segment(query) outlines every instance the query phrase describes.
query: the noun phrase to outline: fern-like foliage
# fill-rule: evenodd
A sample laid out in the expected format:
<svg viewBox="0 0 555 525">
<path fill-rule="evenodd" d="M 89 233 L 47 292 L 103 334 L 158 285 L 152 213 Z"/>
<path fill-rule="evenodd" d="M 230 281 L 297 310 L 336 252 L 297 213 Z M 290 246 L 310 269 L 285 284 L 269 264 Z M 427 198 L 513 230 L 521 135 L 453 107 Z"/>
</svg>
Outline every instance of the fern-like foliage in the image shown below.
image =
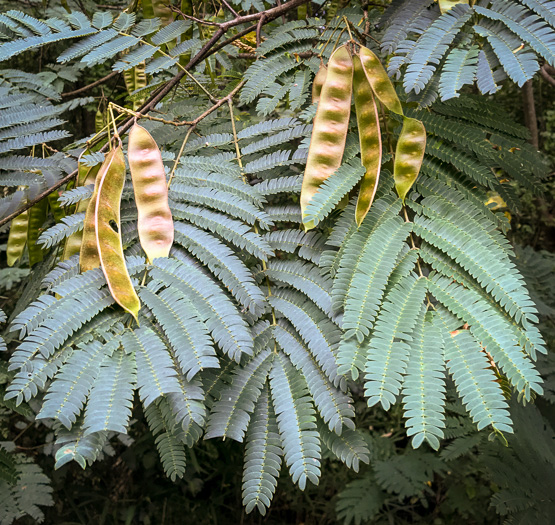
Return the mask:
<svg viewBox="0 0 555 525">
<path fill-rule="evenodd" d="M 40 506 L 53 506 L 52 491 L 48 478 L 42 471 L 40 467 L 24 455 L 11 453 L 11 459 L 15 472 L 15 478 L 13 484 L 0 477 L 0 524 L 9 525 L 14 521 L 27 516 L 33 519 L 37 523 L 42 523 L 45 518 Z M 0 448 L 0 454 L 7 453 L 4 448 Z"/>
<path fill-rule="evenodd" d="M 485 516 L 484 511 L 479 509 L 458 490 L 459 485 L 468 479 L 468 472 L 473 471 L 478 477 L 475 487 L 483 487 L 493 482 L 496 489 L 485 491 L 483 495 L 488 498 L 500 516 L 508 522 L 525 523 L 532 519 L 541 522 L 546 520 L 553 508 L 553 497 L 546 488 L 545 480 L 552 481 L 554 459 L 550 444 L 554 430 L 536 407 L 522 407 L 512 403 L 511 410 L 515 425 L 515 435 L 508 436 L 508 443 L 500 440 L 488 438 L 487 433 L 473 430 L 469 419 L 461 415 L 459 403 L 447 402 L 450 414 L 445 421 L 445 434 L 449 442 L 440 455 L 424 450 L 413 451 L 400 448 L 396 450 L 375 448 L 372 466 L 340 492 L 336 507 L 339 518 L 346 524 L 382 519 L 388 515 L 395 519 L 402 519 L 399 513 L 391 512 L 390 504 L 418 500 L 425 505 L 434 497 L 434 478 L 447 481 L 446 498 L 449 508 L 478 518 Z M 531 504 L 534 494 L 541 494 L 541 500 Z M 476 454 L 481 458 L 480 467 L 476 468 Z M 377 439 L 368 437 L 374 445 Z"/>
<path fill-rule="evenodd" d="M 430 1 L 423 0 L 418 2 L 394 1 L 385 12 L 380 23 L 385 30 L 382 40 L 382 50 L 388 54 L 394 53 L 389 65 L 390 74 L 399 74 L 404 67 L 404 91 L 418 93 L 427 87 L 431 87 L 432 94 L 420 99 L 423 105 L 430 105 L 439 94 L 443 100 L 459 96 L 459 90 L 466 84 L 472 84 L 476 81 L 479 89 L 484 95 L 499 90 L 498 82 L 506 75 L 520 86 L 532 77 L 539 68 L 538 57 L 542 58 L 552 65 L 555 59 L 555 20 L 551 3 L 546 1 L 523 2 L 496 0 L 489 2 L 476 2 L 472 7 L 460 2 L 441 14 L 436 2 L 432 7 Z M 439 89 L 435 85 L 435 76 L 439 76 Z"/>
<path fill-rule="evenodd" d="M 215 105 L 189 80 L 176 86 L 175 99 L 160 101 L 155 119 L 143 122 L 163 151 L 176 239 L 170 255 L 147 264 L 138 239 L 137 216 L 130 179 L 124 188 L 121 227 L 127 268 L 142 303 L 137 324 L 114 303 L 100 267 L 80 274 L 78 256 L 57 262 L 66 238 L 83 227 L 83 214 L 71 214 L 73 204 L 90 197 L 92 187 L 70 189 L 60 198 L 69 215 L 43 230 L 39 243 L 52 255 L 33 272 L 34 280 L 16 308 L 10 327 L 14 346 L 9 368 L 16 373 L 5 395 L 15 406 L 36 397 L 42 402 L 38 418 L 52 420 L 57 446 L 56 467 L 75 460 L 82 468 L 98 459 L 114 434 L 127 434 L 135 404 L 141 405 L 166 473 L 174 480 L 185 476 L 188 449 L 202 439 L 227 438 L 246 443 L 242 495 L 247 510 L 268 511 L 283 465 L 300 489 L 319 482 L 323 457 L 334 456 L 356 471 L 371 459 L 368 445 L 356 427 L 351 381 L 360 381 L 368 405 L 388 409 L 399 400 L 413 446 L 439 447 L 441 439 L 453 439 L 445 397 L 448 374 L 470 418 L 467 425 L 509 434 L 513 427 L 499 378 L 527 400 L 543 391 L 533 361 L 545 351 L 534 304 L 514 261 L 513 250 L 503 233 L 508 229 L 504 210 L 487 206 L 490 196 L 510 208 L 518 206 L 517 183 L 536 192 L 550 167 L 527 142 L 528 134 L 489 102 L 457 94 L 476 79 L 481 92 L 494 92 L 504 73 L 521 85 L 538 67 L 537 55 L 552 61 L 552 19 L 539 20 L 546 2 L 494 2 L 472 6 L 458 5 L 443 15 L 431 1 L 394 1 L 383 17 L 383 49 L 392 54 L 390 72 L 404 72 L 404 88 L 431 102 L 438 90 L 444 101 L 425 111 L 407 106 L 406 115 L 423 120 L 428 136 L 425 159 L 415 187 L 404 203 L 393 194 L 392 154 L 385 154 L 375 201 L 360 228 L 356 227 L 354 188 L 362 176 L 355 120 L 350 125 L 342 166 L 324 183 L 306 211 L 315 231 L 303 232 L 298 200 L 315 107 L 308 101 L 311 79 L 320 66 L 314 47 L 327 59 L 335 26 L 347 22 L 357 38 L 365 14 L 358 8 L 342 10 L 322 32 L 323 20 L 314 18 L 288 23 L 272 22 L 245 73 L 237 101 Z M 0 45 L 0 56 L 10 57 L 52 42 L 78 37 L 57 59 L 63 70 L 108 62 L 115 71 L 127 71 L 144 61 L 150 84 L 134 94 L 143 98 L 178 72 L 181 57 L 202 47 L 209 39 L 187 21 L 137 21 L 130 12 L 40 20 L 13 13 L 0 16 L 0 28 L 10 32 Z M 53 104 L 59 97 L 36 75 L 23 80 L 13 70 L 1 70 L 2 79 L 21 79 L 0 91 L 9 103 L 0 110 L 1 167 L 8 193 L 0 203 L 0 213 L 7 214 L 75 168 L 75 157 L 59 153 L 43 158 L 12 153 L 58 138 L 63 114 L 82 102 Z M 389 463 L 377 457 L 369 480 L 354 483 L 340 504 L 340 516 L 356 522 L 377 515 L 387 497 L 420 497 L 433 473 L 445 470 L 444 459 L 429 460 L 424 448 Z M 217 89 L 213 66 L 241 56 L 226 45 L 190 71 L 204 88 Z M 399 134 L 399 118 L 387 115 L 387 143 L 391 147 Z M 350 508 L 361 490 L 371 497 L 362 512 Z M 85 165 L 99 165 L 103 156 L 97 151 L 81 158 Z M 255 107 L 259 118 L 229 110 L 234 106 Z M 473 444 L 468 440 L 448 452 L 454 456 Z M 194 128 L 166 123 L 194 120 Z M 348 38 L 348 31 L 339 32 L 339 44 Z M 225 98 L 229 85 L 216 94 Z M 527 43 L 520 51 L 515 38 Z"/>
</svg>

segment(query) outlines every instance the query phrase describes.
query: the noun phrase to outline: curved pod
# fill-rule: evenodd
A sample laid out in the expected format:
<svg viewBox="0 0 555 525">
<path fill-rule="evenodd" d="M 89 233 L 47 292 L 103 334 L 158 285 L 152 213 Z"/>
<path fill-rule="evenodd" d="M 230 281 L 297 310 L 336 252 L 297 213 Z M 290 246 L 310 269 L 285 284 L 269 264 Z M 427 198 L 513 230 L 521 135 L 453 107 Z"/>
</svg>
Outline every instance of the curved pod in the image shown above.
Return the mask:
<svg viewBox="0 0 555 525">
<path fill-rule="evenodd" d="M 43 260 L 45 251 L 43 249 L 37 242 L 48 216 L 48 198 L 43 198 L 29 209 L 27 244 L 29 263 L 30 267 Z"/>
<path fill-rule="evenodd" d="M 98 187 L 100 180 L 111 166 L 113 160 L 114 154 L 116 150 L 111 150 L 106 156 L 104 161 L 101 166 L 95 179 L 95 185 L 93 193 L 90 200 L 87 205 L 83 231 L 80 247 L 80 270 L 83 272 L 100 267 L 100 262 L 97 245 L 94 219 L 96 203 L 96 199 L 98 192 Z"/>
<path fill-rule="evenodd" d="M 353 75 L 353 63 L 350 52 L 346 46 L 337 48 L 330 58 L 328 65 L 328 70 L 322 90 L 314 123 L 302 187 L 300 200 L 303 217 L 303 222 L 307 230 L 314 227 L 313 222 L 309 220 L 305 221 L 305 211 L 308 204 L 322 183 L 334 172 L 339 168 L 343 156 L 348 128 L 351 106 Z"/>
<path fill-rule="evenodd" d="M 380 175 L 382 155 L 382 144 L 377 107 L 371 87 L 366 76 L 359 56 L 353 56 L 354 68 L 354 78 L 353 82 L 354 92 L 354 98 L 361 153 L 361 162 L 366 171 L 361 182 L 356 208 L 355 218 L 359 227 L 369 210 L 374 199 Z"/>
<path fill-rule="evenodd" d="M 50 194 L 47 197 L 50 210 L 51 211 L 56 223 L 60 222 L 66 215 L 64 210 L 61 206 L 58 200 L 60 195 L 59 191 L 56 191 Z"/>
<path fill-rule="evenodd" d="M 132 177 L 136 203 L 138 211 L 138 228 L 140 243 L 145 252 L 150 263 L 157 257 L 168 257 L 174 238 L 174 229 L 172 217 L 168 202 L 168 192 L 165 173 L 160 151 L 156 143 L 148 131 L 136 123 L 131 130 L 129 137 L 128 152 L 128 158 Z"/>
<path fill-rule="evenodd" d="M 372 51 L 365 47 L 360 47 L 360 57 L 363 68 L 367 78 L 373 90 L 375 95 L 381 103 L 391 111 L 399 115 L 403 115 L 403 109 L 394 87 L 386 71 L 378 58 Z"/>
<path fill-rule="evenodd" d="M 62 258 L 62 260 L 66 260 L 78 253 L 80 253 L 84 234 L 82 230 L 74 233 L 67 238 L 64 247 Z M 101 166 L 97 165 L 90 167 L 80 164 L 79 167 L 77 186 L 86 186 L 95 183 L 97 175 Z M 74 213 L 87 212 L 92 197 L 89 199 L 83 199 L 77 203 Z M 84 272 L 82 264 L 80 269 Z M 90 238 L 94 240 L 94 236 Z"/>
<path fill-rule="evenodd" d="M 132 315 L 138 321 L 138 314 L 140 307 L 140 302 L 132 283 L 126 267 L 120 230 L 120 211 L 121 197 L 125 181 L 125 161 L 121 145 L 111 152 L 110 163 L 107 170 L 100 169 L 98 180 L 97 195 L 95 200 L 94 223 L 97 247 L 100 264 L 112 296 L 116 302 Z"/>
<path fill-rule="evenodd" d="M 312 88 L 312 103 L 316 103 L 319 102 L 323 85 L 327 76 L 327 66 L 324 64 L 322 62 L 320 68 L 314 78 Z"/>
<path fill-rule="evenodd" d="M 426 133 L 425 128 L 422 122 L 413 118 L 404 117 L 403 126 L 397 144 L 394 165 L 394 177 L 396 190 L 400 198 L 404 201 L 408 192 L 416 180 L 422 164 L 426 145 Z"/>
</svg>

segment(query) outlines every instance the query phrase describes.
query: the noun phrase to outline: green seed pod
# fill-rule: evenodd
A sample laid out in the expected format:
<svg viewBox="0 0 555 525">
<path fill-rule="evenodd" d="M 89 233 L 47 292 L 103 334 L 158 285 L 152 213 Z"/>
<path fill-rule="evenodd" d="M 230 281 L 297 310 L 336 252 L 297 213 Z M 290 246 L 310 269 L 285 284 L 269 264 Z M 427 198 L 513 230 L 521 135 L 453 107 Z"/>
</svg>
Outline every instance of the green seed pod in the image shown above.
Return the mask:
<svg viewBox="0 0 555 525">
<path fill-rule="evenodd" d="M 312 90 L 312 103 L 317 103 L 320 99 L 322 88 L 324 84 L 327 74 L 327 68 L 322 61 L 320 68 L 315 76 L 313 83 Z"/>
<path fill-rule="evenodd" d="M 365 47 L 360 47 L 360 58 L 368 80 L 373 90 L 375 95 L 381 103 L 391 111 L 399 115 L 403 115 L 403 110 L 399 99 L 392 83 L 388 76 L 386 71 L 378 58 L 372 51 Z"/>
<path fill-rule="evenodd" d="M 146 68 L 145 60 L 136 66 L 123 72 L 124 80 L 128 94 L 131 95 L 135 90 L 146 87 L 147 83 Z M 133 110 L 137 110 L 141 107 L 145 100 L 145 98 L 138 99 L 134 98 L 132 102 L 133 106 Z"/>
<path fill-rule="evenodd" d="M 426 145 L 426 132 L 423 123 L 415 119 L 404 117 L 403 127 L 397 143 L 394 165 L 394 177 L 396 190 L 400 198 L 404 201 L 408 192 L 416 180 L 422 164 Z"/>
<path fill-rule="evenodd" d="M 54 217 L 56 223 L 60 222 L 66 215 L 64 209 L 59 205 L 58 199 L 60 195 L 58 191 L 56 191 L 48 195 L 48 203 L 51 211 Z"/>
<path fill-rule="evenodd" d="M 76 180 L 77 182 L 76 186 L 78 187 L 83 186 L 88 174 L 92 168 L 88 166 L 82 161 L 82 157 L 90 154 L 91 150 L 87 147 L 80 155 L 78 161 L 78 174 Z"/>
<path fill-rule="evenodd" d="M 112 296 L 116 302 L 132 315 L 138 323 L 138 314 L 140 307 L 140 302 L 132 283 L 126 267 L 122 243 L 120 221 L 120 213 L 121 197 L 125 181 L 125 161 L 121 145 L 112 151 L 105 161 L 109 161 L 108 169 L 104 169 L 104 164 L 99 172 L 96 197 L 94 201 L 94 228 L 100 264 Z"/>
<path fill-rule="evenodd" d="M 438 0 L 439 7 L 442 14 L 448 11 L 453 7 L 458 4 L 464 4 L 469 5 L 469 0 Z M 472 4 L 474 3 L 473 1 Z"/>
<path fill-rule="evenodd" d="M 308 220 L 304 221 L 306 207 L 322 183 L 339 168 L 343 156 L 348 128 L 351 106 L 353 75 L 353 63 L 350 52 L 346 46 L 340 46 L 331 56 L 328 65 L 328 72 L 323 86 L 317 111 L 314 119 L 314 123 L 302 187 L 300 202 L 304 225 L 307 230 L 314 227 L 314 223 Z"/>
<path fill-rule="evenodd" d="M 374 199 L 380 175 L 382 154 L 382 144 L 377 107 L 370 84 L 366 76 L 359 57 L 354 55 L 353 59 L 354 67 L 353 87 L 361 153 L 361 161 L 366 170 L 361 183 L 356 208 L 355 219 L 359 227 L 369 210 Z"/>
<path fill-rule="evenodd" d="M 336 16 L 337 12 L 339 9 L 341 4 L 341 0 L 330 0 L 326 5 L 326 25 L 328 25 Z"/>
<path fill-rule="evenodd" d="M 27 239 L 27 243 L 30 267 L 43 260 L 44 255 L 44 250 L 37 242 L 47 218 L 48 208 L 48 200 L 45 197 L 29 209 L 29 225 Z"/>
<path fill-rule="evenodd" d="M 29 226 L 29 211 L 27 210 L 12 220 L 7 245 L 7 265 L 11 267 L 21 258 L 24 252 L 27 241 L 28 230 Z M 26 202 L 25 199 L 22 204 Z"/>
<path fill-rule="evenodd" d="M 154 140 L 147 130 L 135 123 L 129 134 L 128 155 L 138 213 L 138 229 L 140 241 L 150 263 L 157 257 L 168 257 L 174 238 L 174 229 L 172 217 L 168 202 L 168 192 L 165 172 L 159 148 Z"/>
<path fill-rule="evenodd" d="M 100 109 L 98 109 L 95 115 L 95 130 L 98 134 L 106 125 L 107 121 L 107 116 L 105 112 Z"/>
</svg>

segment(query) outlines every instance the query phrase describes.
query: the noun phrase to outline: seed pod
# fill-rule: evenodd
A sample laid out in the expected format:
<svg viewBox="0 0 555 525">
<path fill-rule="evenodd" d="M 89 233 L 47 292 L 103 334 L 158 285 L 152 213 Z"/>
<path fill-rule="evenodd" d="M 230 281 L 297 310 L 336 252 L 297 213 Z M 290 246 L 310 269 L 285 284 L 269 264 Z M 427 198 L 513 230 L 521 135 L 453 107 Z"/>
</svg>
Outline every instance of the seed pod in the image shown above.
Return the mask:
<svg viewBox="0 0 555 525">
<path fill-rule="evenodd" d="M 125 262 L 120 229 L 120 211 L 121 197 L 125 181 L 125 161 L 121 145 L 112 151 L 106 160 L 110 162 L 106 170 L 101 168 L 98 178 L 97 193 L 95 201 L 94 225 L 99 258 L 102 269 L 112 296 L 116 302 L 132 315 L 138 321 L 138 314 L 140 307 L 140 302 L 129 276 Z"/>
<path fill-rule="evenodd" d="M 403 110 L 401 104 L 394 87 L 386 71 L 378 58 L 372 51 L 365 47 L 360 47 L 360 58 L 368 80 L 373 90 L 375 95 L 381 103 L 391 111 L 399 115 L 403 115 Z"/>
<path fill-rule="evenodd" d="M 312 103 L 316 103 L 319 102 L 323 85 L 325 81 L 327 74 L 327 69 L 326 65 L 322 61 L 320 68 L 315 76 L 312 87 Z"/>
<path fill-rule="evenodd" d="M 174 14 L 168 5 L 168 4 L 172 3 L 165 0 L 142 0 L 143 12 L 143 18 L 160 18 L 163 27 L 172 22 L 174 18 Z"/>
<path fill-rule="evenodd" d="M 98 186 L 101 179 L 112 164 L 114 154 L 116 150 L 111 150 L 107 155 L 104 161 L 100 167 L 97 175 L 95 179 L 95 185 L 93 193 L 87 206 L 82 237 L 80 252 L 80 270 L 83 272 L 100 267 L 100 262 L 97 248 L 94 217 L 95 215 L 96 199 L 98 192 Z"/>
<path fill-rule="evenodd" d="M 300 200 L 305 228 L 310 229 L 314 227 L 313 221 L 304 221 L 305 210 L 308 204 L 322 183 L 339 168 L 344 151 L 349 121 L 351 105 L 353 74 L 353 64 L 350 52 L 346 46 L 337 48 L 330 58 L 328 65 L 328 72 L 323 86 L 317 111 L 314 119 L 314 123 L 302 187 Z"/>
<path fill-rule="evenodd" d="M 426 145 L 426 132 L 423 123 L 415 119 L 404 117 L 402 130 L 397 143 L 394 165 L 394 177 L 396 190 L 400 198 L 404 201 L 408 192 L 416 180 L 422 164 Z"/>
<path fill-rule="evenodd" d="M 65 212 L 58 202 L 58 199 L 60 194 L 56 191 L 48 195 L 48 203 L 51 211 L 54 217 L 56 223 L 60 222 L 65 216 Z"/>
<path fill-rule="evenodd" d="M 83 156 L 90 155 L 91 151 L 88 147 L 80 154 L 78 161 L 78 169 L 77 182 L 76 186 L 80 187 L 81 186 L 85 185 L 85 180 L 87 179 L 90 172 L 94 167 L 86 165 L 83 161 Z"/>
<path fill-rule="evenodd" d="M 107 122 L 107 114 L 106 112 L 101 110 L 102 109 L 98 109 L 95 115 L 95 131 L 98 133 L 106 126 Z"/>
<path fill-rule="evenodd" d="M 123 72 L 124 80 L 128 94 L 131 95 L 135 90 L 146 87 L 147 83 L 146 68 L 145 60 L 134 67 Z M 141 107 L 145 100 L 144 97 L 140 99 L 135 98 L 132 100 L 133 110 L 137 110 Z"/>
<path fill-rule="evenodd" d="M 464 4 L 468 5 L 469 4 L 469 0 L 438 0 L 439 7 L 442 14 L 448 11 L 458 4 Z M 472 4 L 474 3 L 473 1 Z"/>
<path fill-rule="evenodd" d="M 380 175 L 382 154 L 382 144 L 377 107 L 370 84 L 366 76 L 359 57 L 353 56 L 354 70 L 353 85 L 361 154 L 361 162 L 366 171 L 361 182 L 356 208 L 355 219 L 359 227 L 369 210 L 374 199 Z"/>
<path fill-rule="evenodd" d="M 340 8 L 341 2 L 340 0 L 330 0 L 326 5 L 326 25 L 328 25 L 336 16 L 337 12 Z"/>
<path fill-rule="evenodd" d="M 62 260 L 66 260 L 75 254 L 80 253 L 83 239 L 83 230 L 74 233 L 67 238 L 64 247 L 62 258 Z M 81 162 L 79 165 L 78 181 L 78 186 L 85 186 L 95 183 L 97 175 L 100 169 L 100 165 L 96 165 L 91 167 L 83 165 Z M 76 207 L 74 213 L 86 212 L 88 208 L 91 199 L 85 199 L 78 202 Z M 82 264 L 81 265 L 82 272 L 83 270 L 84 272 Z"/>
<path fill-rule="evenodd" d="M 168 257 L 174 238 L 174 229 L 172 217 L 168 202 L 168 192 L 165 173 L 160 151 L 156 143 L 148 131 L 135 123 L 129 134 L 128 155 L 138 213 L 138 229 L 140 242 L 150 264 L 157 257 Z"/>
<path fill-rule="evenodd" d="M 11 267 L 22 257 L 27 241 L 29 222 L 29 210 L 26 211 L 17 216 L 12 220 L 7 245 L 7 265 Z M 23 205 L 26 201 L 26 200 L 22 201 Z"/>
<path fill-rule="evenodd" d="M 46 222 L 48 210 L 48 202 L 46 198 L 43 198 L 29 209 L 29 225 L 27 239 L 27 243 L 29 259 L 29 266 L 31 267 L 35 264 L 43 260 L 44 254 L 44 250 L 37 242 L 45 222 Z"/>
</svg>

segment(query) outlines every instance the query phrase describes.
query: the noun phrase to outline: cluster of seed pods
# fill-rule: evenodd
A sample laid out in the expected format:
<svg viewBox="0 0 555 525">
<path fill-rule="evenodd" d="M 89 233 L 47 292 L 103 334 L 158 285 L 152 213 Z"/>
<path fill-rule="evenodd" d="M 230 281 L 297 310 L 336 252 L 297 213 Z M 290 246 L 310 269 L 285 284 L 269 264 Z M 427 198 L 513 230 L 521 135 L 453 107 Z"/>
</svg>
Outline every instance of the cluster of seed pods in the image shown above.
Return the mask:
<svg viewBox="0 0 555 525">
<path fill-rule="evenodd" d="M 120 209 L 126 171 L 125 160 L 121 143 L 107 154 L 104 161 L 95 174 L 95 187 L 91 198 L 87 205 L 84 227 L 81 239 L 68 239 L 66 250 L 74 253 L 78 242 L 80 246 L 80 268 L 82 272 L 101 267 L 114 300 L 138 321 L 140 302 L 128 273 L 124 257 L 120 223 Z M 155 141 L 145 129 L 135 123 L 129 135 L 128 156 L 138 213 L 138 231 L 141 244 L 150 264 L 155 258 L 168 256 L 173 242 L 174 231 L 172 218 L 168 202 L 168 193 L 164 168 L 160 152 Z M 83 182 L 91 183 L 89 171 Z"/>
<path fill-rule="evenodd" d="M 363 46 L 354 55 L 347 44 L 337 48 L 332 54 L 327 67 L 323 63 L 313 82 L 312 99 L 319 104 L 315 117 L 301 193 L 301 209 L 306 230 L 314 228 L 314 223 L 307 217 L 305 212 L 309 202 L 327 178 L 341 166 L 348 131 L 353 93 L 357 120 L 362 164 L 366 170 L 360 184 L 355 218 L 358 225 L 362 223 L 372 204 L 378 184 L 382 159 L 382 143 L 376 99 L 386 109 L 403 117 L 403 126 L 397 142 L 394 163 L 394 179 L 397 193 L 403 201 L 416 179 L 421 168 L 426 142 L 426 131 L 421 121 L 404 116 L 401 103 L 385 70 L 378 58 L 372 51 Z"/>
</svg>

